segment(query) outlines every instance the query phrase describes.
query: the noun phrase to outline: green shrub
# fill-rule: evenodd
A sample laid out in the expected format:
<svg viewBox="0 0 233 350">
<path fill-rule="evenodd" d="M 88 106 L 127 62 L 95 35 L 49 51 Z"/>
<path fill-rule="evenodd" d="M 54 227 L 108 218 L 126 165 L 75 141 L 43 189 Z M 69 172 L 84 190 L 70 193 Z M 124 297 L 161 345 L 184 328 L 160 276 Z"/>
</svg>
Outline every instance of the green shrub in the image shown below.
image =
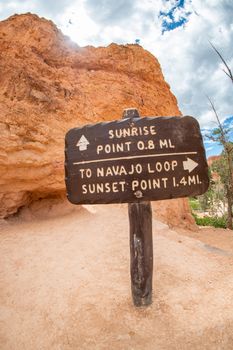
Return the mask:
<svg viewBox="0 0 233 350">
<path fill-rule="evenodd" d="M 198 200 L 193 198 L 189 198 L 189 203 L 192 210 L 200 210 L 200 204 Z"/>
<path fill-rule="evenodd" d="M 224 216 L 220 217 L 213 217 L 205 216 L 202 218 L 198 217 L 197 215 L 193 214 L 193 215 L 195 219 L 196 224 L 202 226 L 212 226 L 216 228 L 226 228 L 227 222 L 226 223 L 226 219 Z"/>
</svg>

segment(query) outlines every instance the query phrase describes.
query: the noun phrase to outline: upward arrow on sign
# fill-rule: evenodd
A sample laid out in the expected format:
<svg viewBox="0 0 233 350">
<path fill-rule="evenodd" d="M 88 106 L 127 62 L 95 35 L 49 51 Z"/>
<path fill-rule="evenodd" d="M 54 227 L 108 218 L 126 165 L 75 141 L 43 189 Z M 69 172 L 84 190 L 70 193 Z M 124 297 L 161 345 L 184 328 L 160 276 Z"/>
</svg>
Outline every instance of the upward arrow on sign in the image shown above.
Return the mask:
<svg viewBox="0 0 233 350">
<path fill-rule="evenodd" d="M 77 143 L 76 146 L 79 147 L 80 152 L 81 151 L 86 150 L 88 145 L 89 145 L 89 142 L 83 134 Z"/>
<path fill-rule="evenodd" d="M 183 161 L 183 166 L 184 170 L 188 170 L 189 172 L 189 173 L 193 171 L 198 165 L 198 163 L 189 158 L 188 157 L 186 161 Z"/>
</svg>

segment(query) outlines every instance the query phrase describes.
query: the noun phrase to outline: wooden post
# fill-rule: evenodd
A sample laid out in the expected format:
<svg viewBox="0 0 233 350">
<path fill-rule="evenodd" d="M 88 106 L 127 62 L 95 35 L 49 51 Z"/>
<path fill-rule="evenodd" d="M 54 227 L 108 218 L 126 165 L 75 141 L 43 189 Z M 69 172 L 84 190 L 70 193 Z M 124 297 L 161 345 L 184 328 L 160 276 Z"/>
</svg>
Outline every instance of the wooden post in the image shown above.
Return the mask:
<svg viewBox="0 0 233 350">
<path fill-rule="evenodd" d="M 149 306 L 152 302 L 152 287 L 153 265 L 153 251 L 152 228 L 152 216 L 151 203 L 147 201 L 129 204 L 128 203 L 128 208 L 130 231 L 130 258 L 131 280 L 131 288 L 133 301 L 135 306 Z M 123 118 L 141 117 L 136 109 L 125 109 L 123 113 Z"/>
</svg>

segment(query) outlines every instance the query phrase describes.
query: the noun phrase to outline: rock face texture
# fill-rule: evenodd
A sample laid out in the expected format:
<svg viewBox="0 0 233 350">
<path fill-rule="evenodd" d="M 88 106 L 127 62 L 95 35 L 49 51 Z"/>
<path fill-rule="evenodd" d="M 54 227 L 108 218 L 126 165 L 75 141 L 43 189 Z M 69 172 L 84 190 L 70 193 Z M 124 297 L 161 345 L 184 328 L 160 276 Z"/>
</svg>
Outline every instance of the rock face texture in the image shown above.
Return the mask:
<svg viewBox="0 0 233 350">
<path fill-rule="evenodd" d="M 207 162 L 209 167 L 210 166 L 211 166 L 213 162 L 220 159 L 222 157 L 219 155 L 214 155 L 216 156 L 212 156 L 208 157 Z"/>
<path fill-rule="evenodd" d="M 0 81 L 1 85 L 0 96 L 0 217 L 4 218 L 18 211 L 20 207 L 27 205 L 38 199 L 58 196 L 65 194 L 64 173 L 64 135 L 70 128 L 100 121 L 120 119 L 124 108 L 136 107 L 142 116 L 159 115 L 163 116 L 180 115 L 176 99 L 172 94 L 168 85 L 164 80 L 159 63 L 154 56 L 137 45 L 120 46 L 115 44 L 98 48 L 90 47 L 80 48 L 61 33 L 52 22 L 31 14 L 13 16 L 0 23 Z M 184 219 L 189 223 L 193 223 L 186 200 L 181 199 L 154 204 L 161 217 L 172 224 Z"/>
</svg>

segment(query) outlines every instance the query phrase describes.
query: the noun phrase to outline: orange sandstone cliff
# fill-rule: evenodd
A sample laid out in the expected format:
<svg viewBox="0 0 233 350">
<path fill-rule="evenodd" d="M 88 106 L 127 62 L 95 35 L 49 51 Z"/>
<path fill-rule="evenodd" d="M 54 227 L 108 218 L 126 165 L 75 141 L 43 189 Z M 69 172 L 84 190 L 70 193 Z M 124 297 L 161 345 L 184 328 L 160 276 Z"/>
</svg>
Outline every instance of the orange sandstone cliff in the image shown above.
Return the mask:
<svg viewBox="0 0 233 350">
<path fill-rule="evenodd" d="M 211 166 L 213 162 L 220 159 L 221 157 L 221 155 L 216 155 L 208 157 L 207 162 L 208 166 Z"/>
<path fill-rule="evenodd" d="M 107 47 L 90 47 L 80 48 L 60 32 L 52 22 L 31 14 L 24 15 L 15 15 L 0 23 L 0 80 L 1 84 L 0 101 L 0 217 L 3 218 L 17 212 L 21 207 L 29 205 L 33 201 L 43 198 L 59 196 L 65 193 L 64 174 L 64 135 L 70 128 L 96 122 L 119 119 L 122 115 L 123 108 L 136 107 L 142 116 L 163 116 L 180 115 L 176 99 L 164 79 L 157 59 L 138 45 L 120 45 L 112 44 Z M 171 224 L 188 224 L 193 223 L 186 199 L 179 199 L 153 203 L 156 215 Z"/>
</svg>

